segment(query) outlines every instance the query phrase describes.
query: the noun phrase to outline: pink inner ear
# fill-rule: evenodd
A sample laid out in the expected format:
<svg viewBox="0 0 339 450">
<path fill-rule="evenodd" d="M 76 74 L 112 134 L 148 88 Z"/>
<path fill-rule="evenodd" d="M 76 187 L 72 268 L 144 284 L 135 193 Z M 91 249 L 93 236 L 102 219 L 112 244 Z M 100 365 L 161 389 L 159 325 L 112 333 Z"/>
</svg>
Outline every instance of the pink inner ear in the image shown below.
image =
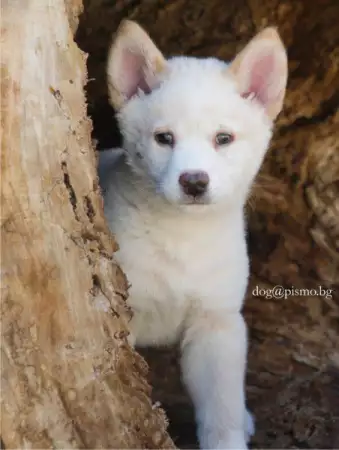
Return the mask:
<svg viewBox="0 0 339 450">
<path fill-rule="evenodd" d="M 242 95 L 244 98 L 248 98 L 252 96 L 258 100 L 261 104 L 266 105 L 270 100 L 270 87 L 272 83 L 272 77 L 274 77 L 275 63 L 275 59 L 273 53 L 266 53 L 268 54 L 257 55 L 257 56 L 249 67 L 246 69 L 250 71 L 248 78 L 248 86 L 246 90 Z"/>
<path fill-rule="evenodd" d="M 147 84 L 146 79 L 145 72 L 147 69 L 144 56 L 140 54 L 135 53 L 128 49 L 124 51 L 122 58 L 122 70 L 121 77 L 123 81 L 124 89 L 124 94 L 127 99 L 129 99 L 135 95 L 138 91 L 139 88 L 147 94 L 150 93 L 150 86 Z"/>
</svg>

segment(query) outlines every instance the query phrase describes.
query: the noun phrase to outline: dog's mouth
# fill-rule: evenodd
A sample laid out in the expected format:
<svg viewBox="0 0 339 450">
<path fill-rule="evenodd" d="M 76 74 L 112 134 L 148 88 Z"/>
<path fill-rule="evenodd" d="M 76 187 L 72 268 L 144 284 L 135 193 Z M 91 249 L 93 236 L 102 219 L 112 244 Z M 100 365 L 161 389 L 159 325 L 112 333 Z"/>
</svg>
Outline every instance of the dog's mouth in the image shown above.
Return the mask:
<svg viewBox="0 0 339 450">
<path fill-rule="evenodd" d="M 203 205 L 207 205 L 211 203 L 210 198 L 206 195 L 197 197 L 191 196 L 185 196 L 181 199 L 180 203 L 183 205 L 192 206 Z"/>
<path fill-rule="evenodd" d="M 156 193 L 166 198 L 169 203 L 180 206 L 194 207 L 197 208 L 200 206 L 207 206 L 212 204 L 213 202 L 208 192 L 207 192 L 202 195 L 198 195 L 196 196 L 192 195 L 188 195 L 182 192 L 181 192 L 179 196 L 174 196 L 168 195 L 161 184 L 157 183 L 156 186 Z"/>
</svg>

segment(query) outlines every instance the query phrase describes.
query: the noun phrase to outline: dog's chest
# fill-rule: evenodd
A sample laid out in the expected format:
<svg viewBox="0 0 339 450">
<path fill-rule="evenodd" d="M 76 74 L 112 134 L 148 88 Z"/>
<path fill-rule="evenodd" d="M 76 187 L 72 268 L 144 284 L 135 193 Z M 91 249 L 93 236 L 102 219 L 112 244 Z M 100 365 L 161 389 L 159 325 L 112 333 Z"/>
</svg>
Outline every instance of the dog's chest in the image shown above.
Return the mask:
<svg viewBox="0 0 339 450">
<path fill-rule="evenodd" d="M 150 220 L 141 217 L 135 218 L 130 223 L 129 227 L 116 227 L 116 235 L 120 248 L 117 257 L 131 284 L 130 300 L 134 307 L 147 308 L 153 303 L 159 308 L 161 304 L 165 307 L 181 309 L 184 314 L 189 306 L 198 302 L 207 303 L 212 307 L 216 303 L 223 301 L 228 297 L 239 297 L 234 293 L 242 290 L 247 278 L 247 258 L 242 223 L 237 224 L 238 229 L 231 229 L 237 225 L 231 224 L 228 230 L 219 222 L 190 218 L 183 217 L 177 219 L 162 221 L 155 217 Z"/>
<path fill-rule="evenodd" d="M 138 345 L 153 345 L 170 344 L 176 342 L 190 317 L 200 310 L 219 308 L 240 311 L 247 283 L 248 265 L 244 234 L 242 210 L 231 221 L 221 217 L 210 220 L 208 215 L 180 213 L 164 217 L 158 210 L 144 209 L 140 201 L 137 208 L 116 195 L 116 201 L 109 202 L 106 196 L 106 204 L 114 206 L 106 208 L 106 214 L 111 230 L 115 235 L 120 249 L 115 255 L 122 268 L 126 274 L 130 285 L 128 301 L 135 313 L 129 327 Z M 112 191 L 115 196 L 117 191 Z"/>
</svg>

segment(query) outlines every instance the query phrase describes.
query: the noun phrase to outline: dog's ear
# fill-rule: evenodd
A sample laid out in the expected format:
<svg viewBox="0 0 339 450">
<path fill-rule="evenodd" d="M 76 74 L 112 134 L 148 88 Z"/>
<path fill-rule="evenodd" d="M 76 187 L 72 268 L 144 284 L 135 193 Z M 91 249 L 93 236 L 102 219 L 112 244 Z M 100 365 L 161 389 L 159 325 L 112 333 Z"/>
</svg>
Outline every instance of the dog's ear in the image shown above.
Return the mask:
<svg viewBox="0 0 339 450">
<path fill-rule="evenodd" d="M 159 82 L 159 74 L 165 69 L 166 61 L 164 57 L 145 31 L 136 23 L 128 20 L 124 20 L 119 27 L 111 47 L 109 51 L 107 71 L 109 95 L 113 106 L 118 110 L 134 95 L 140 90 L 149 93 Z"/>
<path fill-rule="evenodd" d="M 265 109 L 268 116 L 274 120 L 281 110 L 283 105 L 287 81 L 288 67 L 286 51 L 278 33 L 275 28 L 269 27 L 258 33 L 236 57 L 229 67 L 229 71 L 235 78 L 240 93 L 243 97 L 252 98 L 259 102 Z"/>
</svg>

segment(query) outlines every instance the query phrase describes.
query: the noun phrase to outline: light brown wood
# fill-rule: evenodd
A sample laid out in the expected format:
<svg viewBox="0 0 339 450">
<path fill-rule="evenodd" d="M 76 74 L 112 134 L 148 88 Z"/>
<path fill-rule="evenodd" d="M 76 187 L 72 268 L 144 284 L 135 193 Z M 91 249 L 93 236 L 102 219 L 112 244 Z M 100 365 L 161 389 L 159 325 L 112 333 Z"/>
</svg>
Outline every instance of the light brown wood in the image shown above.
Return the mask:
<svg viewBox="0 0 339 450">
<path fill-rule="evenodd" d="M 166 432 L 166 421 L 162 410 L 152 405 L 149 386 L 145 380 L 147 369 L 143 359 L 128 346 L 126 338 L 129 312 L 125 305 L 126 280 L 111 256 L 116 246 L 109 234 L 104 219 L 95 171 L 96 161 L 90 138 L 91 123 L 87 117 L 83 87 L 86 80 L 85 56 L 73 41 L 73 34 L 82 5 L 80 0 L 46 2 L 39 0 L 4 0 L 2 6 L 1 88 L 2 101 L 1 198 L 1 323 L 2 327 L 1 352 L 1 433 L 5 448 L 174 448 Z"/>
</svg>

